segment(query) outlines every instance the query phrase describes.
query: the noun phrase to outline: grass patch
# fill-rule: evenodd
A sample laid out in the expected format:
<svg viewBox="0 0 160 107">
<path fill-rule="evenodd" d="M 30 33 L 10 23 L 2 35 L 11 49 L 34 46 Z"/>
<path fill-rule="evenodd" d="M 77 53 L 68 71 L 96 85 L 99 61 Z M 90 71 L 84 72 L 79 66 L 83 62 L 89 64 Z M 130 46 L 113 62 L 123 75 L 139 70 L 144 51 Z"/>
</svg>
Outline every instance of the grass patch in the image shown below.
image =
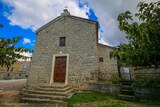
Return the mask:
<svg viewBox="0 0 160 107">
<path fill-rule="evenodd" d="M 149 105 L 159 105 L 160 107 L 160 99 L 140 99 L 135 102 L 136 103 L 137 103 Z"/>
<path fill-rule="evenodd" d="M 99 93 L 93 92 L 91 93 L 78 93 L 74 94 L 70 100 L 68 102 L 68 107 L 93 107 L 91 106 L 98 107 L 144 107 L 148 106 L 146 107 L 151 107 L 160 106 L 160 99 L 153 100 L 149 99 L 144 99 L 133 101 L 128 101 L 117 99 L 116 97 L 109 95 L 105 93 Z"/>
<path fill-rule="evenodd" d="M 79 103 L 85 103 L 97 101 L 105 101 L 113 99 L 115 99 L 113 96 L 107 95 L 103 93 L 75 93 L 69 101 L 68 103 L 68 107 L 73 107 L 74 104 Z"/>
</svg>

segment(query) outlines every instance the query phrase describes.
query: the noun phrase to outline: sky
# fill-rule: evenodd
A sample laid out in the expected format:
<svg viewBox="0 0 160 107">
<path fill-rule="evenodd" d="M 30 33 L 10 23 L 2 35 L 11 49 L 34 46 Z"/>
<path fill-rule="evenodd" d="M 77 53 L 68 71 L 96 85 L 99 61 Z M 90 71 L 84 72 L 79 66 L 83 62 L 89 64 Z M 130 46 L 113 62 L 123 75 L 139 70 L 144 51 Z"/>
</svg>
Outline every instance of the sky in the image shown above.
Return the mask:
<svg viewBox="0 0 160 107">
<path fill-rule="evenodd" d="M 97 20 L 99 23 L 99 43 L 105 44 L 106 45 L 115 46 L 122 43 L 127 43 L 127 41 L 124 36 L 126 36 L 124 32 L 119 31 L 117 18 L 119 14 L 128 10 L 134 14 L 134 13 L 138 12 L 137 5 L 140 2 L 154 2 L 159 0 L 0 0 L 0 22 L 4 27 L 0 29 L 0 38 L 12 38 L 16 36 L 20 36 L 24 37 L 17 43 L 17 47 L 19 46 L 28 48 L 33 50 L 36 39 L 36 36 L 35 31 L 43 25 L 52 20 L 58 16 L 63 12 L 63 10 L 67 8 L 71 15 L 77 16 L 94 20 Z"/>
</svg>

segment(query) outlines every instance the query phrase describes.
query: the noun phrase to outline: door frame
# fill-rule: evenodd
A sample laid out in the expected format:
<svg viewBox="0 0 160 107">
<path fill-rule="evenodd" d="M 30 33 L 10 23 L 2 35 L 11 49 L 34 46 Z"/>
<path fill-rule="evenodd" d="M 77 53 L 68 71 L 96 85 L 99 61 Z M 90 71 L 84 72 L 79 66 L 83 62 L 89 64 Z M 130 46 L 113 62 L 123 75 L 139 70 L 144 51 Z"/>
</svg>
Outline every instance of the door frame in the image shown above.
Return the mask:
<svg viewBox="0 0 160 107">
<path fill-rule="evenodd" d="M 50 84 L 54 84 L 54 73 L 55 63 L 56 57 L 66 56 L 66 71 L 65 80 L 64 84 L 67 85 L 68 83 L 68 72 L 69 58 L 69 54 L 53 54 L 52 66 L 51 73 Z"/>
</svg>

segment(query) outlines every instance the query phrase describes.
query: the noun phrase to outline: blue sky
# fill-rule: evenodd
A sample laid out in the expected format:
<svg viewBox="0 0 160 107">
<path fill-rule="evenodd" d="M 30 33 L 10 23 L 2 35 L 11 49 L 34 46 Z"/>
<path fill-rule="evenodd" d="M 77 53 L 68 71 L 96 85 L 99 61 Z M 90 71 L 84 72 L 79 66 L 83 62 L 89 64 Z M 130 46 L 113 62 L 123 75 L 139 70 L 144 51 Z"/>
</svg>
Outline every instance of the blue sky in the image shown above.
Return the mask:
<svg viewBox="0 0 160 107">
<path fill-rule="evenodd" d="M 0 38 L 12 38 L 18 36 L 22 36 L 23 38 L 16 44 L 17 48 L 18 46 L 23 47 L 24 47 L 28 48 L 32 50 L 34 49 L 34 45 L 36 37 L 36 36 L 35 32 L 30 29 L 31 28 L 25 29 L 21 28 L 20 26 L 14 25 L 14 26 L 9 24 L 10 22 L 11 21 L 6 18 L 8 17 L 5 17 L 4 12 L 6 12 L 11 13 L 9 12 L 13 9 L 11 8 L 6 8 L 7 6 L 1 2 L 0 3 L 0 24 L 4 25 L 2 26 L 4 27 L 0 29 Z M 30 40 L 26 43 L 25 43 L 24 39 L 25 41 L 26 38 Z"/>
<path fill-rule="evenodd" d="M 0 38 L 12 38 L 18 36 L 22 36 L 23 38 L 18 42 L 16 46 L 18 47 L 19 46 L 28 48 L 32 50 L 34 49 L 35 39 L 36 41 L 36 35 L 34 30 L 33 32 L 33 30 L 29 28 L 25 29 L 20 26 L 16 25 L 11 25 L 10 23 L 11 21 L 7 19 L 6 15 L 5 17 L 5 12 L 8 12 L 8 14 L 12 14 L 11 11 L 15 9 L 11 7 L 9 7 L 5 4 L 1 2 L 0 5 L 0 24 L 4 25 L 2 26 L 4 27 L 0 29 Z M 99 19 L 98 18 L 95 14 L 93 10 L 93 9 L 90 8 L 89 11 L 90 12 L 85 14 L 87 15 L 89 19 L 95 20 Z M 79 8 L 83 8 L 83 4 L 81 3 L 79 3 Z"/>
<path fill-rule="evenodd" d="M 2 26 L 4 27 L 0 29 L 0 38 L 12 38 L 18 36 L 22 36 L 23 38 L 18 42 L 16 46 L 19 46 L 28 48 L 32 50 L 34 49 L 34 44 L 36 37 L 35 31 L 34 33 L 31 29 L 24 29 L 20 27 L 15 25 L 15 26 L 10 25 L 9 23 L 10 21 L 1 14 L 0 15 L 0 24 L 4 25 Z M 30 40 L 30 42 L 24 43 L 24 39 L 26 38 Z"/>
<path fill-rule="evenodd" d="M 16 36 L 21 36 L 24 38 L 16 45 L 19 46 L 26 47 L 32 49 L 34 49 L 34 45 L 36 38 L 35 30 L 36 30 L 43 25 L 48 22 L 60 15 L 63 11 L 64 7 L 68 9 L 71 15 L 80 16 L 78 17 L 88 18 L 93 20 L 97 20 L 99 23 L 99 43 L 100 43 L 113 46 L 117 45 L 121 43 L 126 43 L 125 35 L 124 32 L 120 32 L 118 28 L 118 23 L 117 18 L 119 14 L 128 10 L 132 13 L 136 13 L 137 12 L 137 8 L 136 7 L 138 3 L 144 1 L 149 2 L 153 1 L 154 2 L 159 0 L 0 0 L 0 24 L 4 25 L 5 26 L 1 29 L 0 30 L 0 38 L 12 38 Z"/>
</svg>

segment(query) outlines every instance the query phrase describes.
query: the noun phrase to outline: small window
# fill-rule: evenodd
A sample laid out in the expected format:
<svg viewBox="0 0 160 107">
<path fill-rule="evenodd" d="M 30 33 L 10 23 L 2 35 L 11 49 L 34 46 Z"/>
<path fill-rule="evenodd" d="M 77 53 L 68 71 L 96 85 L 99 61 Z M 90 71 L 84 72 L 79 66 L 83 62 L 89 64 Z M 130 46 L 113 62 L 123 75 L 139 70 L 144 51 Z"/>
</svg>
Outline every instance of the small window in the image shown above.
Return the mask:
<svg viewBox="0 0 160 107">
<path fill-rule="evenodd" d="M 100 57 L 99 60 L 99 62 L 103 62 L 103 57 Z"/>
<path fill-rule="evenodd" d="M 65 46 L 66 41 L 66 37 L 60 37 L 59 46 L 61 47 Z"/>
</svg>

